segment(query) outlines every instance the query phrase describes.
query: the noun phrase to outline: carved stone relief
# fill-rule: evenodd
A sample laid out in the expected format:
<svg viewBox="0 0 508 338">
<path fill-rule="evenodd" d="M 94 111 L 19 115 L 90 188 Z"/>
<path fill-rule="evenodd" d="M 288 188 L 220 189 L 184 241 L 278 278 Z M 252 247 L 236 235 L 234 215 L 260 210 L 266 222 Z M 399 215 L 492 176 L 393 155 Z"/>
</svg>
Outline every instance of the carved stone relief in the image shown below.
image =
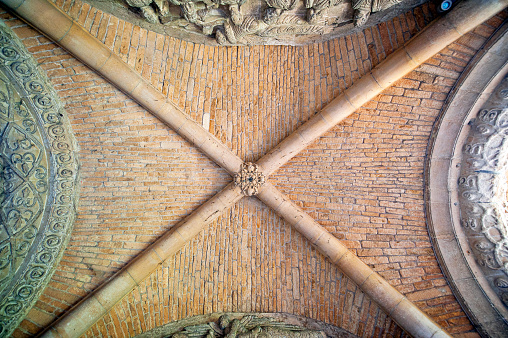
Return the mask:
<svg viewBox="0 0 508 338">
<path fill-rule="evenodd" d="M 461 223 L 467 235 L 470 246 L 487 279 L 507 308 L 508 306 L 508 233 L 507 184 L 508 156 L 508 94 L 508 77 L 503 80 L 477 115 L 475 119 L 470 122 L 471 130 L 464 147 L 459 182 L 459 196 L 461 216 Z"/>
<path fill-rule="evenodd" d="M 14 330 L 48 283 L 54 268 L 61 256 L 69 235 L 75 214 L 76 190 L 78 167 L 75 151 L 76 145 L 64 112 L 53 89 L 19 39 L 0 21 L 0 209 L 0 336 L 7 336 Z"/>
<path fill-rule="evenodd" d="M 508 72 L 508 25 L 503 25 L 487 42 L 470 62 L 450 93 L 440 115 L 434 125 L 429 142 L 425 174 L 425 191 L 427 223 L 430 237 L 440 266 L 454 294 L 482 337 L 505 337 L 508 330 L 508 309 L 506 299 L 507 284 L 506 263 L 506 203 L 507 199 L 506 162 L 506 107 L 506 76 Z"/>
<path fill-rule="evenodd" d="M 164 337 L 179 338 L 193 337 L 198 338 L 212 338 L 216 337 L 233 338 L 255 338 L 268 337 L 275 338 L 279 337 L 312 338 L 325 338 L 329 337 L 342 338 L 355 338 L 356 336 L 344 330 L 334 326 L 308 318 L 285 313 L 212 313 L 214 314 L 201 315 L 187 318 L 177 321 L 169 323 L 138 335 L 136 338 L 160 338 Z"/>
<path fill-rule="evenodd" d="M 211 322 L 204 324 L 199 324 L 187 326 L 181 331 L 170 336 L 173 338 L 199 337 L 208 338 L 218 337 L 233 338 L 245 338 L 266 337 L 281 338 L 285 337 L 318 338 L 326 338 L 326 335 L 320 331 L 308 330 L 302 327 L 277 321 L 272 318 L 260 317 L 252 315 L 247 315 L 239 319 L 232 319 L 226 314 L 221 316 L 217 322 Z"/>
<path fill-rule="evenodd" d="M 245 196 L 251 196 L 257 194 L 262 184 L 264 184 L 265 180 L 264 174 L 260 172 L 258 166 L 250 162 L 242 164 L 240 171 L 234 176 L 234 181 L 235 185 L 240 187 L 242 191 Z"/>
<path fill-rule="evenodd" d="M 392 11 L 393 16 L 404 12 L 426 1 L 427 0 L 118 0 L 106 2 L 97 0 L 86 0 L 95 6 L 127 20 L 135 18 L 143 19 L 135 23 L 143 26 L 143 21 L 147 24 L 147 28 L 198 42 L 232 45 L 281 44 L 302 44 L 316 41 L 317 37 L 327 36 L 332 37 L 342 34 L 350 34 L 352 29 L 365 25 L 372 13 L 383 12 L 382 16 L 386 20 L 386 13 Z M 370 20 L 373 25 L 380 20 Z"/>
</svg>

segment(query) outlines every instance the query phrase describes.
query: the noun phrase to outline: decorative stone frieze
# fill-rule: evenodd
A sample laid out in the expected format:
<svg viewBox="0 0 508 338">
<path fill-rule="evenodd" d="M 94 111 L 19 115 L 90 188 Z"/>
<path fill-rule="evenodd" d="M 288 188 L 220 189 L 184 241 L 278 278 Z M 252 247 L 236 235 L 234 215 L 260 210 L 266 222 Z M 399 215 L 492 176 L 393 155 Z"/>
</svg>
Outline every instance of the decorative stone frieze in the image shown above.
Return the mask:
<svg viewBox="0 0 508 338">
<path fill-rule="evenodd" d="M 471 129 L 463 150 L 459 183 L 459 196 L 461 216 L 461 223 L 467 236 L 471 249 L 489 282 L 505 305 L 508 307 L 508 240 L 507 193 L 508 147 L 508 83 L 507 76 L 496 89 L 487 102 L 477 115 L 470 123 Z"/>
<path fill-rule="evenodd" d="M 324 338 L 328 337 L 345 338 L 355 338 L 356 336 L 344 330 L 329 324 L 308 318 L 285 313 L 211 313 L 187 318 L 166 324 L 136 336 L 136 338 L 160 338 L 164 337 L 179 338 L 191 337 L 200 338 L 216 337 L 233 338 L 264 337 Z"/>
<path fill-rule="evenodd" d="M 78 165 L 76 155 L 76 144 L 64 111 L 51 85 L 16 35 L 0 21 L 0 226 L 0 337 L 9 336 L 36 301 L 50 279 L 67 243 L 74 219 L 77 199 L 77 185 Z"/>
<path fill-rule="evenodd" d="M 280 44 L 302 44 L 315 42 L 317 38 L 338 36 L 344 34 L 350 34 L 355 28 L 364 26 L 373 13 L 380 13 L 380 18 L 398 15 L 426 1 L 427 0 L 117 0 L 113 1 L 93 0 L 86 0 L 95 6 L 120 17 L 153 30 L 197 42 L 237 45 Z M 375 17 L 369 24 L 376 24 L 381 20 Z"/>
<path fill-rule="evenodd" d="M 224 337 L 228 338 L 253 337 L 266 337 L 281 338 L 285 337 L 306 338 L 326 338 L 326 335 L 320 331 L 307 330 L 302 327 L 277 321 L 272 318 L 260 317 L 252 315 L 247 315 L 238 319 L 233 319 L 226 314 L 221 316 L 217 322 L 211 322 L 204 324 L 189 325 L 179 332 L 172 335 L 171 338 L 201 337 L 205 338 L 210 337 Z"/>
<path fill-rule="evenodd" d="M 265 181 L 265 177 L 263 173 L 259 171 L 259 169 L 257 165 L 250 162 L 247 162 L 242 164 L 240 171 L 234 176 L 234 181 L 235 185 L 241 187 L 242 193 L 246 196 L 251 196 L 257 194 L 261 185 L 263 185 Z"/>
</svg>

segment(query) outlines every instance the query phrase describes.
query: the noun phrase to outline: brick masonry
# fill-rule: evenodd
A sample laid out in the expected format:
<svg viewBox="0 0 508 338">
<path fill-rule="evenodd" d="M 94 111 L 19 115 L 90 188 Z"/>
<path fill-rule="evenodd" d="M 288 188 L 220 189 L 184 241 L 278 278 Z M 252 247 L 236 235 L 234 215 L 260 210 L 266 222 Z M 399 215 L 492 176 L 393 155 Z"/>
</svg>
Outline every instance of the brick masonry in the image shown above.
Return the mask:
<svg viewBox="0 0 508 338">
<path fill-rule="evenodd" d="M 423 198 L 423 172 L 426 149 L 432 127 L 446 97 L 471 58 L 506 16 L 506 11 L 469 33 L 375 98 L 288 163 L 270 180 L 411 300 L 451 333 L 474 334 L 474 329 L 456 301 L 439 268 L 426 229 Z M 22 338 L 38 333 L 190 212 L 230 182 L 230 176 L 168 128 L 72 56 L 3 10 L 2 18 L 18 34 L 53 83 L 65 105 L 80 147 L 81 191 L 78 216 L 67 251 L 47 289 L 13 335 Z M 208 47 L 149 32 L 78 1 L 59 1 L 55 3 L 109 47 L 198 122 L 206 127 L 246 161 L 256 161 L 308 118 L 435 18 L 433 9 L 426 5 L 357 34 L 309 46 Z M 220 311 L 288 312 L 326 321 L 362 336 L 401 336 L 403 331 L 335 267 L 330 264 L 301 237 L 256 198 L 245 198 L 122 300 L 85 335 L 94 337 L 131 336 L 168 322 L 198 314 Z"/>
</svg>

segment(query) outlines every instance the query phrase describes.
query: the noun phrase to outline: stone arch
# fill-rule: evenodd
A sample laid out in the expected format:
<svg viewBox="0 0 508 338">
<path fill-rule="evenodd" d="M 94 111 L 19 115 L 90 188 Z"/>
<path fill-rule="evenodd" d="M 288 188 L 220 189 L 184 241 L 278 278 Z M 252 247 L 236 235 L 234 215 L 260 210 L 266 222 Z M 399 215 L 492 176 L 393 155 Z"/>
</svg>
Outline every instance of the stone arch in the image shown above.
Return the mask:
<svg viewBox="0 0 508 338">
<path fill-rule="evenodd" d="M 507 135 L 503 120 L 508 111 L 508 97 L 505 92 L 508 87 L 508 47 L 507 27 L 506 23 L 472 61 L 448 98 L 447 103 L 434 127 L 428 150 L 425 193 L 429 232 L 441 267 L 461 305 L 483 335 L 494 337 L 503 336 L 508 330 L 508 298 L 506 278 L 508 257 L 503 250 L 506 245 L 508 226 L 503 205 L 506 198 L 506 179 L 508 143 L 505 139 Z"/>
</svg>

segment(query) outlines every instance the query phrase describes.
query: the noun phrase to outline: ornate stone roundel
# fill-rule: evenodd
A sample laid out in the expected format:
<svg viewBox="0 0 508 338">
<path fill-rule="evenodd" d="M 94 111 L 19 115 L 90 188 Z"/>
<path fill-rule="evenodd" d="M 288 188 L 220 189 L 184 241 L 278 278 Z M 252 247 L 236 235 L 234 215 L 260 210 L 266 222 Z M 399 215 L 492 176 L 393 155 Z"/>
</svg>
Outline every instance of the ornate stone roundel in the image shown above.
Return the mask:
<svg viewBox="0 0 508 338">
<path fill-rule="evenodd" d="M 429 231 L 437 257 L 455 295 L 481 335 L 485 337 L 505 337 L 508 330 L 508 219 L 506 194 L 507 190 L 508 152 L 508 25 L 503 25 L 488 41 L 471 61 L 448 98 L 441 115 L 436 122 L 429 145 L 426 173 L 426 209 Z"/>
<path fill-rule="evenodd" d="M 48 80 L 15 34 L 0 21 L 0 246 L 0 336 L 8 336 L 16 327 L 36 301 L 50 279 L 56 265 L 59 261 L 69 237 L 74 218 L 77 199 L 77 186 L 78 164 L 76 156 L 77 146 L 64 110 Z"/>
<path fill-rule="evenodd" d="M 506 211 L 506 202 L 507 182 L 506 173 L 508 169 L 508 75 L 497 87 L 481 110 L 477 114 L 476 118 L 470 121 L 471 128 L 466 142 L 463 149 L 459 182 L 459 197 L 461 216 L 461 223 L 467 236 L 471 249 L 483 271 L 486 278 L 505 306 L 508 307 L 508 219 Z"/>
<path fill-rule="evenodd" d="M 256 164 L 249 162 L 242 164 L 240 171 L 234 176 L 234 181 L 235 185 L 241 187 L 242 193 L 246 196 L 252 196 L 257 194 L 260 187 L 265 183 L 265 177 Z"/>
</svg>

